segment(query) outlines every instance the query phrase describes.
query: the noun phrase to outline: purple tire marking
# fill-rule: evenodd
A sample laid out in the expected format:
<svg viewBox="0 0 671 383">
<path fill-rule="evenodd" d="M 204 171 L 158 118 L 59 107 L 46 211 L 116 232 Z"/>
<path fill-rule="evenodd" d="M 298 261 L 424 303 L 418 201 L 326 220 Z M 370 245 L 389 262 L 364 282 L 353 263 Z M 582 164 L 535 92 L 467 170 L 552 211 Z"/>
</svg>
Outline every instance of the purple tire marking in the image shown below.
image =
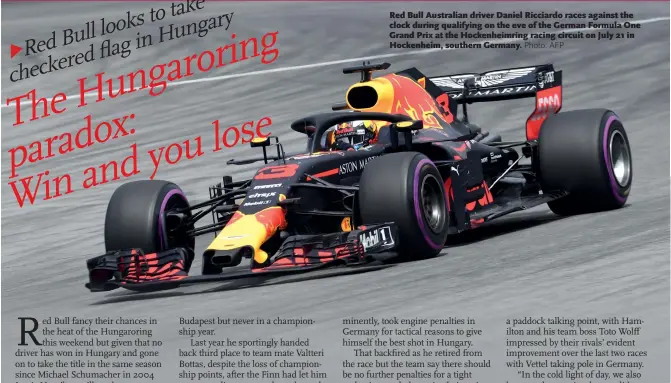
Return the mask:
<svg viewBox="0 0 671 383">
<path fill-rule="evenodd" d="M 165 196 L 163 200 L 159 211 L 158 224 L 159 239 L 161 246 L 163 246 L 162 250 L 166 249 L 168 245 L 167 242 L 167 234 L 164 234 L 163 222 L 164 220 L 163 214 L 164 214 L 167 203 L 172 196 L 176 195 L 180 195 L 186 200 L 185 196 L 180 190 L 174 189 L 168 192 Z"/>
<path fill-rule="evenodd" d="M 616 116 L 610 116 L 606 122 L 603 135 L 603 147 L 604 159 L 607 166 L 608 173 L 608 177 L 610 182 L 611 190 L 613 195 L 620 203 L 624 203 L 627 200 L 621 196 L 618 192 L 619 187 L 614 177 L 614 172 L 612 167 L 608 145 L 609 139 L 609 131 L 613 121 L 620 121 Z"/>
<path fill-rule="evenodd" d="M 436 244 L 431 238 L 423 221 L 423 217 L 419 202 L 419 177 L 421 169 L 425 164 L 433 164 L 430 160 L 426 159 L 422 159 L 418 164 L 415 170 L 413 184 L 413 199 L 415 211 L 416 216 L 418 221 L 419 227 L 424 237 L 426 243 L 430 245 L 434 249 L 442 249 L 444 244 Z"/>
</svg>

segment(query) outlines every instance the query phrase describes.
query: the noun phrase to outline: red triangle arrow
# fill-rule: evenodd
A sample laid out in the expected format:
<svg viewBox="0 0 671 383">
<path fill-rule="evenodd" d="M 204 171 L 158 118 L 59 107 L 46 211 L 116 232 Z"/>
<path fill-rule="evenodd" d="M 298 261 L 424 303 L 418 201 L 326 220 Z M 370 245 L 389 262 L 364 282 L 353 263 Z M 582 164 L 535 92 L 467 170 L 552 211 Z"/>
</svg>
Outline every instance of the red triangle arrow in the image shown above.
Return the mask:
<svg viewBox="0 0 671 383">
<path fill-rule="evenodd" d="M 13 44 L 10 44 L 10 58 L 14 58 L 20 51 L 21 53 L 22 48 Z"/>
</svg>

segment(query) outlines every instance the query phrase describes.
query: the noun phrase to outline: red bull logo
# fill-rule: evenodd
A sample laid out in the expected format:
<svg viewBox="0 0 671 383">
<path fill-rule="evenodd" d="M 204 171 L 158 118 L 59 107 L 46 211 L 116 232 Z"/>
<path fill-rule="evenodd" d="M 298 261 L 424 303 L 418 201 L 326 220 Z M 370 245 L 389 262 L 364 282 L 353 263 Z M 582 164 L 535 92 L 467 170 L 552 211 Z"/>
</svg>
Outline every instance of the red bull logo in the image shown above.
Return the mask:
<svg viewBox="0 0 671 383">
<path fill-rule="evenodd" d="M 264 240 L 271 237 L 278 229 L 282 228 L 286 225 L 285 216 L 284 212 L 281 207 L 273 207 L 264 210 L 255 214 L 254 216 L 258 222 L 264 226 L 266 233 L 266 237 Z"/>
<path fill-rule="evenodd" d="M 432 96 L 418 83 L 407 77 L 395 74 L 385 76 L 390 82 L 394 89 L 394 107 L 391 113 L 398 114 L 404 114 L 416 120 L 422 120 L 426 128 L 446 128 L 453 119 L 450 114 L 444 114 L 438 107 Z"/>
<path fill-rule="evenodd" d="M 224 228 L 206 250 L 229 250 L 245 246 L 252 246 L 254 249 L 254 259 L 257 263 L 262 264 L 268 260 L 268 254 L 260 249 L 263 244 L 278 231 L 286 227 L 286 223 L 284 210 L 278 206 L 274 206 L 265 209 L 257 213 L 247 215 L 238 211 L 233 216 Z"/>
</svg>

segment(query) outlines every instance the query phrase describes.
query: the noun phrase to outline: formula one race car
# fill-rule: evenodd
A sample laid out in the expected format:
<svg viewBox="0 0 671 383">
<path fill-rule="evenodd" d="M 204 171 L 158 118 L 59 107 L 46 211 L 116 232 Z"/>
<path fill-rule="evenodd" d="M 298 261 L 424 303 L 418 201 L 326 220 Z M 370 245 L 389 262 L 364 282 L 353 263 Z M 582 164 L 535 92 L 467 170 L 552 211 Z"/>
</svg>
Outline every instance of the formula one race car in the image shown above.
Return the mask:
<svg viewBox="0 0 671 383">
<path fill-rule="evenodd" d="M 361 266 L 386 253 L 409 260 L 435 256 L 443 249 L 449 234 L 462 232 L 504 215 L 546 203 L 556 214 L 567 215 L 621 208 L 626 202 L 632 183 L 631 151 L 623 124 L 614 112 L 602 108 L 558 113 L 562 105 L 562 73 L 549 64 L 488 72 L 429 78 L 413 68 L 372 79 L 372 72 L 389 68 L 390 64 L 365 65 L 344 69 L 344 73 L 361 73 L 361 81 L 347 89 L 346 103 L 329 112 L 306 117 L 291 123 L 291 128 L 307 137 L 307 153 L 287 156 L 277 137 L 255 138 L 250 145 L 263 151 L 263 157 L 227 162 L 233 164 L 265 163 L 251 179 L 236 181 L 227 176 L 210 190 L 210 200 L 192 205 L 175 183 L 153 180 L 134 181 L 120 186 L 111 197 L 106 215 L 104 236 L 107 253 L 87 261 L 90 291 L 106 291 L 120 287 L 140 291 L 154 291 L 187 284 L 235 279 L 252 275 L 271 275 L 303 272 L 333 266 Z M 518 98 L 535 97 L 537 106 L 526 122 L 526 141 L 507 142 L 469 122 L 467 104 Z M 367 120 L 378 126 L 374 140 L 360 150 L 334 150 L 324 142 L 330 128 L 352 120 Z M 195 236 L 215 232 L 215 238 L 202 253 L 202 276 L 187 276 L 195 254 Z M 223 269 L 239 265 L 243 259 L 249 259 L 249 270 L 221 275 Z M 211 213 L 214 223 L 198 227 L 195 223 Z M 456 117 L 462 104 L 462 117 Z"/>
</svg>

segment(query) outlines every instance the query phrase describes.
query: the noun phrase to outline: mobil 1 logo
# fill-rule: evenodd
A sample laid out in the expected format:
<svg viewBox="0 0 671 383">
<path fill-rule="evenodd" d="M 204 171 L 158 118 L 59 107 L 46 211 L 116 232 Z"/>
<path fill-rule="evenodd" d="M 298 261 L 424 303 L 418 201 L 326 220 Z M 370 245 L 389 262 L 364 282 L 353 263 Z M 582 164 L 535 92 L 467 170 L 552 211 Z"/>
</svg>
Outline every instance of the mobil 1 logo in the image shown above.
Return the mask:
<svg viewBox="0 0 671 383">
<path fill-rule="evenodd" d="M 390 225 L 377 228 L 373 229 L 362 232 L 359 236 L 359 241 L 363 247 L 364 251 L 390 249 L 395 245 Z"/>
</svg>

